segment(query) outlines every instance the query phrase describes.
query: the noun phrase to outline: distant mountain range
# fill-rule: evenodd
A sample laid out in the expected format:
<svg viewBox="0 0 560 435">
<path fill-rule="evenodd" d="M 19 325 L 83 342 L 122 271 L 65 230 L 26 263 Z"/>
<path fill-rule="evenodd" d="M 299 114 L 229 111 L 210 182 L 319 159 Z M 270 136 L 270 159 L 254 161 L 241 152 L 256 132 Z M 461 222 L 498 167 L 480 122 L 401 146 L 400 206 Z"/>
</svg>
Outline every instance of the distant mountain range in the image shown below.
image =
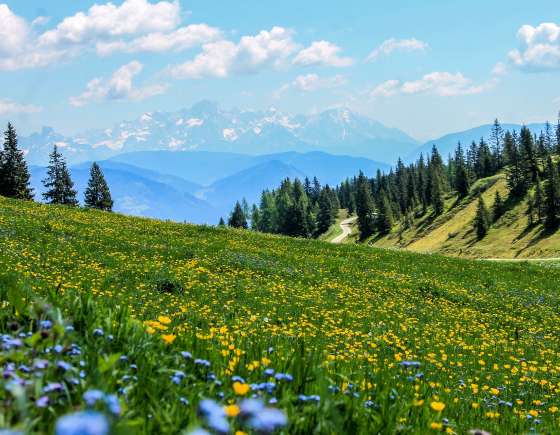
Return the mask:
<svg viewBox="0 0 560 435">
<path fill-rule="evenodd" d="M 132 215 L 191 222 L 216 224 L 220 216 L 227 217 L 235 202 L 245 197 L 249 203 L 259 202 L 262 190 L 276 188 L 285 177 L 300 178 L 317 176 L 322 183 L 335 185 L 348 177 L 354 176 L 361 170 L 371 176 L 379 169 L 385 171 L 389 169 L 388 165 L 363 158 L 333 155 L 321 152 L 272 154 L 263 156 L 252 156 L 230 153 L 151 151 L 119 155 L 99 162 L 109 184 L 115 204 L 115 211 Z M 90 161 L 71 166 L 71 173 L 83 204 L 83 195 L 89 176 Z M 45 167 L 31 166 L 32 182 L 38 200 L 43 190 L 41 181 L 45 176 Z"/>
<path fill-rule="evenodd" d="M 234 109 L 226 110 L 209 101 L 202 101 L 189 108 L 174 112 L 159 112 L 147 113 L 133 121 L 125 121 L 109 128 L 85 132 L 72 137 L 66 137 L 45 126 L 42 131 L 20 139 L 21 146 L 27 153 L 27 159 L 31 164 L 44 165 L 54 144 L 65 150 L 65 154 L 71 163 L 106 159 L 118 154 L 152 150 L 230 152 L 238 154 L 260 155 L 292 151 L 302 152 L 322 151 L 334 154 L 366 157 L 391 164 L 398 156 L 409 155 L 420 143 L 399 129 L 389 128 L 378 122 L 346 109 L 331 109 L 315 115 L 287 115 L 273 108 L 266 111 L 255 111 Z"/>
</svg>

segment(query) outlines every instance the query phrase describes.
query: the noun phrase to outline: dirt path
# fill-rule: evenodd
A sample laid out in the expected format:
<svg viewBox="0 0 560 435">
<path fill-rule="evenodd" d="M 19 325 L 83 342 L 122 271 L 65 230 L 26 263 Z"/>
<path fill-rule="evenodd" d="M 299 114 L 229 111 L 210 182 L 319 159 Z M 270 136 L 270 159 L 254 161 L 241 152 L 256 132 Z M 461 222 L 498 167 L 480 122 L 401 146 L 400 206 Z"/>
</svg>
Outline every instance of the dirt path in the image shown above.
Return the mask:
<svg viewBox="0 0 560 435">
<path fill-rule="evenodd" d="M 502 258 L 492 258 L 480 259 L 484 261 L 506 262 L 558 262 L 560 261 L 560 257 L 555 257 L 557 258 L 516 258 L 512 259 Z"/>
<path fill-rule="evenodd" d="M 342 221 L 340 224 L 340 228 L 342 229 L 342 234 L 338 235 L 338 236 L 331 240 L 331 243 L 338 244 L 342 243 L 351 233 L 352 231 L 351 225 L 355 222 L 357 218 L 356 217 L 352 217 Z"/>
</svg>

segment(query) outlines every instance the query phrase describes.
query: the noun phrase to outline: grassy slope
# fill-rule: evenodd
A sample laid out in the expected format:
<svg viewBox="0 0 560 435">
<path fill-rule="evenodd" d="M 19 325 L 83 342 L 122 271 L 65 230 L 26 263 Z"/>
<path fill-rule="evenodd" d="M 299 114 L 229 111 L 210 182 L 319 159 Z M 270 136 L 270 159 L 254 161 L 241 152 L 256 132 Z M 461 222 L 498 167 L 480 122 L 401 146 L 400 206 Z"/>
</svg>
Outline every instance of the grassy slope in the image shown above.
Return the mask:
<svg viewBox="0 0 560 435">
<path fill-rule="evenodd" d="M 273 393 L 254 392 L 268 400 L 273 395 L 290 419 L 288 433 L 424 433 L 444 423 L 459 434 L 478 427 L 494 433 L 525 433 L 534 425 L 526 416 L 528 412 L 539 414 L 543 434 L 560 431 L 554 408 L 559 404 L 560 337 L 557 333 L 560 271 L 526 264 L 490 264 L 438 256 L 285 238 L 242 231 L 192 226 L 0 199 L 0 271 L 16 273 L 36 295 L 46 296 L 58 288 L 53 300 L 71 318 L 77 314 L 72 295 L 90 295 L 97 305 L 87 312 L 103 314 L 108 308 L 126 307 L 135 319 L 149 321 L 154 338 L 172 333 L 175 341 L 165 349 L 137 344 L 134 351 L 112 344 L 111 351 L 135 355 L 139 375 L 129 393 L 130 408 L 122 418 L 137 422 L 143 433 L 175 433 L 194 422 L 197 402 L 203 397 L 217 398 L 224 393 L 223 404 L 234 400 L 231 375 L 240 375 L 251 383 L 265 382 L 264 365 L 294 375 L 293 383 L 279 385 Z M 190 350 L 195 357 L 208 359 L 221 385 L 208 383 L 198 370 L 180 363 L 179 350 Z M 77 332 L 89 338 L 99 319 L 76 322 Z M 120 385 L 118 372 L 113 382 L 102 384 L 109 375 L 86 381 L 110 391 Z M 177 368 L 187 372 L 187 380 L 177 387 L 169 379 Z M 32 407 L 33 417 L 46 420 L 66 411 L 59 407 L 41 415 Z M 320 403 L 300 401 L 298 394 L 319 394 Z M 403 359 L 420 362 L 420 371 L 401 367 Z M 11 413 L 9 402 L 2 402 L 0 414 Z M 178 399 L 184 395 L 191 402 L 186 411 Z M 1 319 L 0 332 L 8 333 L 10 324 Z M 513 408 L 498 405 L 498 399 L 513 402 Z M 96 354 L 85 338 L 84 352 Z M 157 321 L 161 315 L 170 317 L 164 326 Z M 328 385 L 336 385 L 342 392 L 332 393 Z M 434 403 L 446 405 L 440 413 Z M 156 369 L 146 364 L 161 361 Z"/>
<path fill-rule="evenodd" d="M 476 213 L 477 203 L 477 195 L 472 193 L 469 197 L 455 205 L 455 197 L 448 198 L 446 202 L 446 212 L 432 222 L 429 213 L 414 221 L 414 225 L 400 234 L 396 228 L 387 236 L 375 239 L 369 242 L 375 246 L 389 248 L 403 248 L 417 252 L 435 252 L 451 255 L 478 258 L 537 258 L 560 257 L 560 231 L 553 234 L 546 234 L 541 226 L 528 227 L 528 219 L 526 215 L 527 204 L 525 200 L 511 206 L 504 216 L 494 223 L 484 240 L 477 240 L 472 224 Z M 473 186 L 473 192 L 483 189 L 483 197 L 490 210 L 497 190 L 503 198 L 507 198 L 507 188 L 504 175 L 499 175 L 479 181 Z"/>
</svg>

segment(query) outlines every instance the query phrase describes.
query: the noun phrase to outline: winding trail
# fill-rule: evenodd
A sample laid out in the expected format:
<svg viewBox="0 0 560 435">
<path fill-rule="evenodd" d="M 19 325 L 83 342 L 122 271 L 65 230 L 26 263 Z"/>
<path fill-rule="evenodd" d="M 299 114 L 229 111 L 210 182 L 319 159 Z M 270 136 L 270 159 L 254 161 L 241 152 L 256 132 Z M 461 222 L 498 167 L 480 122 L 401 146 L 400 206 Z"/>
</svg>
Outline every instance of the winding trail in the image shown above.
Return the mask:
<svg viewBox="0 0 560 435">
<path fill-rule="evenodd" d="M 331 240 L 331 243 L 336 244 L 340 244 L 351 234 L 352 230 L 351 225 L 356 221 L 357 217 L 352 217 L 342 221 L 339 225 L 342 230 L 342 234 L 339 235 Z"/>
</svg>

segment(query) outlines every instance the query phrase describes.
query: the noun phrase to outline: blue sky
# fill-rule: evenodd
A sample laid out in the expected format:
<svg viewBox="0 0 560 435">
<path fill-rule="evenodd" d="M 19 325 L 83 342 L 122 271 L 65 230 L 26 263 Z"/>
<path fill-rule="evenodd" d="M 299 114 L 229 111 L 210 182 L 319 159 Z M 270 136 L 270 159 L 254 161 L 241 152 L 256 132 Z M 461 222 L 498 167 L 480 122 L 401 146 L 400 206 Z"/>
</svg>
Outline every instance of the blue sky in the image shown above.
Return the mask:
<svg viewBox="0 0 560 435">
<path fill-rule="evenodd" d="M 65 134 L 111 126 L 122 120 L 133 119 L 147 111 L 173 111 L 208 98 L 228 107 L 263 109 L 272 106 L 290 113 L 307 113 L 344 105 L 423 140 L 492 121 L 497 116 L 504 122 L 527 123 L 555 119 L 560 106 L 560 10 L 556 0 L 519 1 L 454 1 L 450 0 L 352 1 L 203 1 L 115 0 L 111 3 L 76 0 L 70 2 L 54 0 L 0 2 L 0 122 L 14 121 L 24 135 L 48 125 Z"/>
</svg>

